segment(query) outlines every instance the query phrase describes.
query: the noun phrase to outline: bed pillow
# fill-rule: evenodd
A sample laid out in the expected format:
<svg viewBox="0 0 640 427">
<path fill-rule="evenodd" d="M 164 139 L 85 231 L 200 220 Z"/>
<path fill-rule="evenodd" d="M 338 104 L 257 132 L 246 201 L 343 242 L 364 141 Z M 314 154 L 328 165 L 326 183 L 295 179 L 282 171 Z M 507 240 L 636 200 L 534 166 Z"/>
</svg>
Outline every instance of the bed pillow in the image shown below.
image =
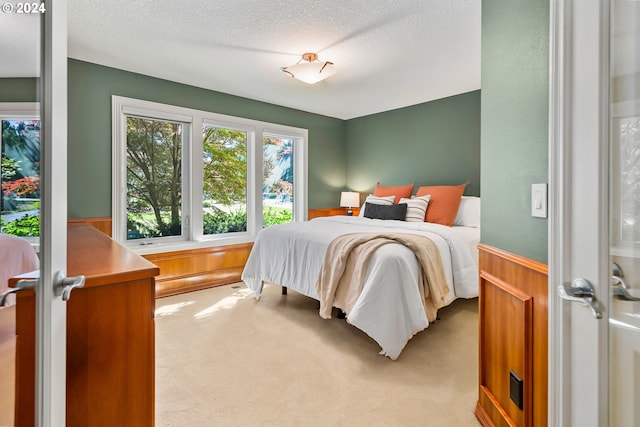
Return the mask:
<svg viewBox="0 0 640 427">
<path fill-rule="evenodd" d="M 359 214 L 360 217 L 364 217 L 365 206 L 367 202 L 372 204 L 385 205 L 393 205 L 394 203 L 395 196 L 391 195 L 382 197 L 378 197 L 370 194 L 366 199 L 361 208 Z"/>
<path fill-rule="evenodd" d="M 398 204 L 401 198 L 410 198 L 413 190 L 414 185 L 399 186 L 389 187 L 380 186 L 378 182 L 375 188 L 373 195 L 378 197 L 391 196 L 391 195 L 395 196 L 394 203 Z"/>
<path fill-rule="evenodd" d="M 478 228 L 480 227 L 480 198 L 475 196 L 462 196 L 456 217 L 454 221 L 454 226 L 462 226 Z"/>
<path fill-rule="evenodd" d="M 399 203 L 407 203 L 406 222 L 424 222 L 429 200 L 430 200 L 430 194 L 425 196 L 408 198 L 401 198 Z"/>
<path fill-rule="evenodd" d="M 405 203 L 389 205 L 382 205 L 369 203 L 365 202 L 364 217 L 373 219 L 390 220 L 398 220 L 405 221 L 406 217 L 407 209 L 407 204 Z"/>
<path fill-rule="evenodd" d="M 454 222 L 466 184 L 456 186 L 422 186 L 417 190 L 416 197 L 427 195 L 431 196 L 425 218 L 426 222 L 436 223 L 448 226 L 452 226 Z"/>
</svg>

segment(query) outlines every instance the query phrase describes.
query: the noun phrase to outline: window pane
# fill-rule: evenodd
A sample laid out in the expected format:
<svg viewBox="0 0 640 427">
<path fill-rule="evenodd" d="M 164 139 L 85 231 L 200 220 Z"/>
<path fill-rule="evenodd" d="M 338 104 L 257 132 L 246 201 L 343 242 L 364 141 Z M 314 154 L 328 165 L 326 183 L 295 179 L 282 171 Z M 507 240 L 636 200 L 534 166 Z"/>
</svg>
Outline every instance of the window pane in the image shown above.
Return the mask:
<svg viewBox="0 0 640 427">
<path fill-rule="evenodd" d="M 1 157 L 1 179 L 2 197 L 0 201 L 0 227 L 3 233 L 31 237 L 39 236 L 40 208 L 39 177 L 40 151 L 40 120 L 2 120 Z"/>
<path fill-rule="evenodd" d="M 182 147 L 183 124 L 157 120 L 127 117 L 127 240 L 169 236 L 180 236 L 182 232 L 181 218 L 182 206 L 182 161 L 181 157 Z"/>
<path fill-rule="evenodd" d="M 294 140 L 290 138 L 264 137 L 263 144 L 263 226 L 266 227 L 276 224 L 292 222 L 293 216 L 293 146 Z"/>
<path fill-rule="evenodd" d="M 640 243 L 640 222 L 639 218 L 640 208 L 640 116 L 629 117 L 621 118 L 619 124 L 619 146 L 620 190 L 620 240 L 623 242 Z"/>
<path fill-rule="evenodd" d="M 247 230 L 247 213 L 246 206 L 247 184 L 247 132 L 206 125 L 203 128 L 203 235 L 210 235 L 224 233 L 243 232 Z"/>
</svg>

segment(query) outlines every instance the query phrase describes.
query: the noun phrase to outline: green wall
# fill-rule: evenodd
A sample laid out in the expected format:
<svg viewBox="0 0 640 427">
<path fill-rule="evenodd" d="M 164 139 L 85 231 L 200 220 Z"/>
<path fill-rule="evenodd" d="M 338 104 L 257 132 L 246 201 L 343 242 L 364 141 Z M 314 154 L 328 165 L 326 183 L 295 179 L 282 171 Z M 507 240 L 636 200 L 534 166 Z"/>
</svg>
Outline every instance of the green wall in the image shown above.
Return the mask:
<svg viewBox="0 0 640 427">
<path fill-rule="evenodd" d="M 37 78 L 0 78 L 0 102 L 37 102 Z"/>
<path fill-rule="evenodd" d="M 111 95 L 118 95 L 277 123 L 309 129 L 309 207 L 333 207 L 338 205 L 340 191 L 347 188 L 367 193 L 379 182 L 384 185 L 419 184 L 457 184 L 470 181 L 465 194 L 480 195 L 480 90 L 443 99 L 345 121 L 164 80 L 77 60 L 69 59 L 68 66 L 69 95 L 68 100 L 69 119 L 68 138 L 69 163 L 68 182 L 69 218 L 111 216 Z M 0 101 L 34 101 L 36 94 L 35 79 L 0 79 Z"/>
<path fill-rule="evenodd" d="M 481 173 L 482 213 L 481 241 L 486 244 L 546 263 L 547 259 L 547 219 L 531 217 L 531 184 L 548 182 L 548 102 L 549 80 L 549 0 L 483 0 L 482 4 L 481 133 Z"/>
<path fill-rule="evenodd" d="M 365 193 L 372 191 L 377 182 L 387 186 L 413 184 L 421 185 L 455 185 L 470 181 L 465 191 L 465 195 L 480 195 L 480 91 L 474 91 L 434 101 L 354 119 L 347 121 L 347 188 Z"/>
<path fill-rule="evenodd" d="M 345 121 L 212 91 L 81 61 L 68 59 L 68 111 L 69 117 L 68 140 L 69 162 L 68 183 L 68 213 L 70 218 L 97 217 L 111 217 L 111 96 L 116 95 L 180 106 L 309 129 L 309 174 L 309 207 L 335 206 L 339 197 L 339 192 L 346 184 L 346 161 L 341 154 L 344 150 Z"/>
</svg>

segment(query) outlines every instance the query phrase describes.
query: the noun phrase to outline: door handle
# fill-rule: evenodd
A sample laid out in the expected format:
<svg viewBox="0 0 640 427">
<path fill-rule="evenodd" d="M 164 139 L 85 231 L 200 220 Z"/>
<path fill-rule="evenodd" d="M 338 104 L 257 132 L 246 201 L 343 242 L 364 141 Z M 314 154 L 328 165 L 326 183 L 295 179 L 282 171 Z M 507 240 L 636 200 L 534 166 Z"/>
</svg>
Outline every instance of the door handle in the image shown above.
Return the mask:
<svg viewBox="0 0 640 427">
<path fill-rule="evenodd" d="M 85 281 L 85 276 L 66 277 L 62 271 L 58 271 L 55 275 L 53 284 L 55 296 L 61 296 L 62 300 L 68 301 L 72 290 L 76 288 L 84 287 Z M 0 306 L 4 306 L 9 295 L 28 289 L 34 289 L 37 285 L 39 281 L 37 280 L 23 279 L 16 282 L 15 286 L 0 294 Z"/>
<path fill-rule="evenodd" d="M 62 271 L 58 271 L 54 278 L 54 289 L 56 295 L 60 295 L 63 301 L 68 301 L 70 297 L 71 291 L 76 288 L 84 287 L 85 281 L 85 276 L 81 275 L 73 277 L 66 277 Z"/>
<path fill-rule="evenodd" d="M 618 300 L 625 301 L 640 301 L 640 298 L 632 296 L 629 291 L 630 287 L 626 283 L 623 278 L 624 275 L 621 268 L 617 263 L 613 263 L 613 274 L 611 278 L 614 282 L 612 285 L 612 290 L 614 298 Z"/>
<path fill-rule="evenodd" d="M 573 302 L 578 302 L 589 307 L 591 309 L 593 316 L 597 319 L 602 318 L 602 312 L 598 303 L 595 297 L 595 292 L 592 285 L 585 279 L 581 278 L 574 279 L 570 285 L 564 284 L 558 286 L 558 294 L 562 299 Z"/>
<path fill-rule="evenodd" d="M 620 286 L 613 286 L 612 289 L 614 298 L 618 300 L 625 301 L 640 301 L 640 298 L 632 296 L 629 291 L 625 288 Z"/>
<path fill-rule="evenodd" d="M 612 263 L 612 278 L 615 282 L 612 286 L 620 285 L 625 288 L 629 290 L 629 286 L 626 283 L 623 278 L 624 276 L 623 272 L 621 268 L 616 262 Z"/>
<path fill-rule="evenodd" d="M 33 289 L 38 285 L 38 280 L 22 279 L 15 283 L 14 287 L 7 290 L 0 295 L 0 307 L 5 305 L 9 295 L 14 294 L 21 291 L 29 289 Z"/>
</svg>

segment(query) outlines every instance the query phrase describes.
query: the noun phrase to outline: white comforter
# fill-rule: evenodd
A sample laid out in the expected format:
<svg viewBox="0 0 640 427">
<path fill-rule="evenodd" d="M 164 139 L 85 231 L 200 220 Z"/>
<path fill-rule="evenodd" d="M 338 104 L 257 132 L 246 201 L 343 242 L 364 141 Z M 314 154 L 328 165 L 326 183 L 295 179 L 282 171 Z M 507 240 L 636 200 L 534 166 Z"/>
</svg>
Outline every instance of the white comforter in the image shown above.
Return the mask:
<svg viewBox="0 0 640 427">
<path fill-rule="evenodd" d="M 332 239 L 345 233 L 389 231 L 424 234 L 431 238 L 440 250 L 444 268 L 450 290 L 447 304 L 457 298 L 469 298 L 477 296 L 478 273 L 477 250 L 480 234 L 478 229 L 465 227 L 448 227 L 436 224 L 378 220 L 360 217 L 335 216 L 314 219 L 310 221 L 271 226 L 258 234 L 242 275 L 242 279 L 257 296 L 261 295 L 263 282 L 285 286 L 311 298 L 318 299 L 316 284 L 327 248 Z M 387 244 L 377 250 L 367 268 L 367 277 L 363 290 L 346 321 L 364 331 L 382 347 L 381 353 L 395 360 L 411 337 L 429 326 L 418 290 L 418 263 L 412 251 L 400 244 Z"/>
</svg>

